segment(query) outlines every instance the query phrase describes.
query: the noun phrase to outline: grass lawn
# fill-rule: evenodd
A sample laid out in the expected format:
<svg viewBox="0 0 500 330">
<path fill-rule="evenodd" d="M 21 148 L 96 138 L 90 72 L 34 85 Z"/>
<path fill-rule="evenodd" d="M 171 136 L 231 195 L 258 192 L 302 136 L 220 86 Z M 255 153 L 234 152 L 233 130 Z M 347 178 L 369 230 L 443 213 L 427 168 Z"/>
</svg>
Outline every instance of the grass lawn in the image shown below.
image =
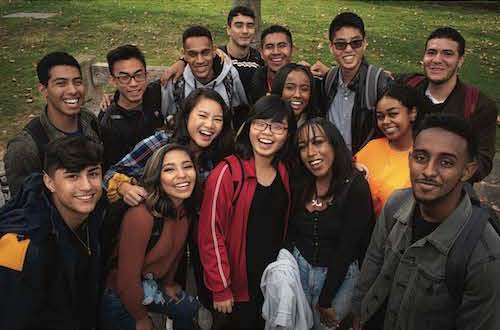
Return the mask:
<svg viewBox="0 0 500 330">
<path fill-rule="evenodd" d="M 205 24 L 213 33 L 217 42 L 222 44 L 226 41 L 225 28 L 226 16 L 233 1 L 190 1 L 184 0 L 152 1 L 130 0 L 68 1 L 37 1 L 0 0 L 0 16 L 18 12 L 55 12 L 57 16 L 47 19 L 11 18 L 0 17 L 0 73 L 3 78 L 0 83 L 0 148 L 26 122 L 28 115 L 38 113 L 44 104 L 36 88 L 37 83 L 35 71 L 35 64 L 45 53 L 56 50 L 63 50 L 75 55 L 95 55 L 99 61 L 105 61 L 105 54 L 109 49 L 125 43 L 135 43 L 144 50 L 149 65 L 167 65 L 179 56 L 181 30 L 191 24 Z M 450 25 L 461 31 L 467 40 L 466 61 L 460 76 L 466 81 L 477 85 L 500 104 L 498 88 L 500 81 L 500 17 L 499 6 L 494 4 L 476 5 L 465 4 L 396 2 L 301 1 L 297 0 L 263 0 L 262 5 L 262 17 L 264 26 L 274 23 L 285 24 L 291 29 L 297 49 L 294 59 L 313 62 L 319 58 L 325 63 L 333 63 L 328 50 L 328 27 L 333 16 L 342 11 L 349 10 L 357 12 L 365 21 L 369 46 L 367 55 L 370 62 L 383 66 L 393 72 L 405 72 L 420 71 L 420 61 L 425 40 L 430 31 L 439 26 Z M 497 133 L 497 146 L 500 151 L 500 137 Z"/>
</svg>

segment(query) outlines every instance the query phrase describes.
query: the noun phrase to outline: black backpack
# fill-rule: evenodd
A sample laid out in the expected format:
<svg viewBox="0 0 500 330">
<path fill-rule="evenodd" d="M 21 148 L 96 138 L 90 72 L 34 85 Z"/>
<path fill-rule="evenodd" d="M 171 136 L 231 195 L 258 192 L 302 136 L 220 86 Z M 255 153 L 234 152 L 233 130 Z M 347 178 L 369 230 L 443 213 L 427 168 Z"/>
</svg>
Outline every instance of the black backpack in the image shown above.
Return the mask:
<svg viewBox="0 0 500 330">
<path fill-rule="evenodd" d="M 472 208 L 472 213 L 471 218 L 464 227 L 449 252 L 445 269 L 445 281 L 450 295 L 457 306 L 461 305 L 467 272 L 467 267 L 473 252 L 487 224 L 489 222 L 500 237 L 500 222 L 494 211 L 487 206 L 482 204 L 475 198 L 471 198 Z M 395 193 L 391 199 L 386 204 L 384 208 L 385 217 L 389 220 L 387 223 L 387 232 L 390 233 L 395 223 L 394 216 L 406 199 L 408 195 L 401 191 Z"/>
</svg>

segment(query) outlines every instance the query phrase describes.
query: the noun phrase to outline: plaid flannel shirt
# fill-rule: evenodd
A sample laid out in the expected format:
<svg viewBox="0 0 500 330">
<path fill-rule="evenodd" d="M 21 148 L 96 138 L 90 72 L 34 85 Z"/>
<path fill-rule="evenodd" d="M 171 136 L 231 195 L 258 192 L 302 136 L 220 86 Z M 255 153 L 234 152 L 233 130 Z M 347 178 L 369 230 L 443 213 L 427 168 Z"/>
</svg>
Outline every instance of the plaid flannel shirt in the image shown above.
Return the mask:
<svg viewBox="0 0 500 330">
<path fill-rule="evenodd" d="M 171 135 L 168 133 L 162 130 L 136 144 L 133 150 L 125 156 L 117 163 L 110 168 L 106 173 L 104 177 L 104 188 L 107 189 L 110 180 L 115 174 L 120 173 L 134 178 L 138 180 L 142 175 L 146 164 L 148 160 L 155 151 L 168 143 L 171 139 Z M 209 173 L 214 167 L 212 161 L 208 161 L 205 165 L 205 168 L 200 166 L 199 171 L 200 181 L 204 183 Z"/>
</svg>

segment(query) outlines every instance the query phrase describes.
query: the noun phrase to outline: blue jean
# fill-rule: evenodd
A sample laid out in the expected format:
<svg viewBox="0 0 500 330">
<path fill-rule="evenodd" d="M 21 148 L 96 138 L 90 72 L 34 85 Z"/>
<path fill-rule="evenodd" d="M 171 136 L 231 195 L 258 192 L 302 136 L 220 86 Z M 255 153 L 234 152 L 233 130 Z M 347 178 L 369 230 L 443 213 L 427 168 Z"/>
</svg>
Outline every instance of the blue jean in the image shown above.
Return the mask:
<svg viewBox="0 0 500 330">
<path fill-rule="evenodd" d="M 306 298 L 310 305 L 313 312 L 314 320 L 314 329 L 328 329 L 320 323 L 320 319 L 319 312 L 316 308 L 326 277 L 328 269 L 327 267 L 313 267 L 308 262 L 300 253 L 296 247 L 293 254 L 297 261 L 299 268 L 301 282 Z M 335 310 L 337 317 L 337 321 L 341 321 L 351 312 L 352 299 L 354 288 L 359 278 L 359 270 L 358 261 L 354 261 L 349 267 L 343 283 L 338 290 L 337 293 L 332 301 L 331 305 Z"/>
<path fill-rule="evenodd" d="M 166 314 L 169 318 L 173 319 L 176 329 L 194 329 L 194 321 L 197 315 L 198 310 L 201 305 L 198 300 L 182 291 L 178 296 L 177 302 L 164 293 L 165 303 L 161 304 L 153 303 L 145 306 L 149 312 L 155 313 Z M 121 330 L 135 330 L 136 326 L 136 320 L 129 313 L 126 309 L 117 293 L 113 289 L 107 288 L 103 295 L 100 308 L 100 329 Z"/>
</svg>

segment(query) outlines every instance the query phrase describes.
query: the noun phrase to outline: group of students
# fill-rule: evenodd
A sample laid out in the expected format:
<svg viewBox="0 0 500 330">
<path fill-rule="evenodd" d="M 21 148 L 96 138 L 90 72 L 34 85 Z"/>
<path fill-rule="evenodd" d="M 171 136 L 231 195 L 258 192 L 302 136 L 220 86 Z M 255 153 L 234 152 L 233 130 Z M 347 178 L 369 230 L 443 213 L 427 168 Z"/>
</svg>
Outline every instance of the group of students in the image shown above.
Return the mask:
<svg viewBox="0 0 500 330">
<path fill-rule="evenodd" d="M 423 75 L 394 82 L 386 71 L 368 64 L 362 55 L 367 45 L 362 19 L 354 13 L 339 13 L 330 24 L 330 46 L 339 66 L 326 69 L 320 62 L 310 66 L 290 63 L 293 46 L 290 30 L 276 24 L 262 31 L 260 54 L 249 46 L 255 34 L 254 13 L 246 7 L 233 7 L 228 17 L 229 43 L 216 53 L 209 30 L 196 25 L 183 32 L 183 57 L 166 71 L 162 80 L 148 83 L 145 57 L 137 47 L 128 44 L 109 51 L 107 57 L 112 83 L 118 90 L 97 118 L 80 107 L 85 93 L 78 62 L 67 53 L 50 53 L 37 64 L 40 90 L 48 102 L 45 110 L 8 144 L 5 162 L 13 197 L 0 211 L 0 284 L 6 297 L 0 305 L 0 328 L 52 328 L 153 329 L 150 313 L 164 313 L 174 320 L 174 329 L 261 329 L 265 328 L 319 329 L 343 326 L 368 329 L 493 329 L 500 323 L 494 312 L 500 301 L 493 275 L 498 273 L 500 241 L 487 226 L 483 244 L 470 260 L 482 265 L 481 274 L 473 271 L 461 304 L 452 308 L 443 285 L 443 262 L 435 275 L 428 257 L 432 252 L 422 249 L 409 257 L 405 251 L 428 241 L 443 249 L 437 237 L 441 223 L 470 222 L 472 206 L 463 187 L 488 175 L 494 153 L 496 106 L 474 87 L 458 83 L 458 63 L 462 64 L 465 41 L 455 29 L 441 27 L 427 38 Z M 186 280 L 193 271 L 196 285 L 195 294 L 186 292 Z M 449 105 L 459 92 L 467 96 L 461 107 Z M 404 188 L 404 196 L 396 192 L 398 212 L 392 214 L 394 191 Z M 419 307 L 411 301 L 413 296 L 430 303 Z M 433 111 L 455 113 L 425 116 Z M 101 198 L 101 185 L 106 191 L 107 198 Z M 469 214 L 459 221 L 456 214 Z"/>
</svg>

